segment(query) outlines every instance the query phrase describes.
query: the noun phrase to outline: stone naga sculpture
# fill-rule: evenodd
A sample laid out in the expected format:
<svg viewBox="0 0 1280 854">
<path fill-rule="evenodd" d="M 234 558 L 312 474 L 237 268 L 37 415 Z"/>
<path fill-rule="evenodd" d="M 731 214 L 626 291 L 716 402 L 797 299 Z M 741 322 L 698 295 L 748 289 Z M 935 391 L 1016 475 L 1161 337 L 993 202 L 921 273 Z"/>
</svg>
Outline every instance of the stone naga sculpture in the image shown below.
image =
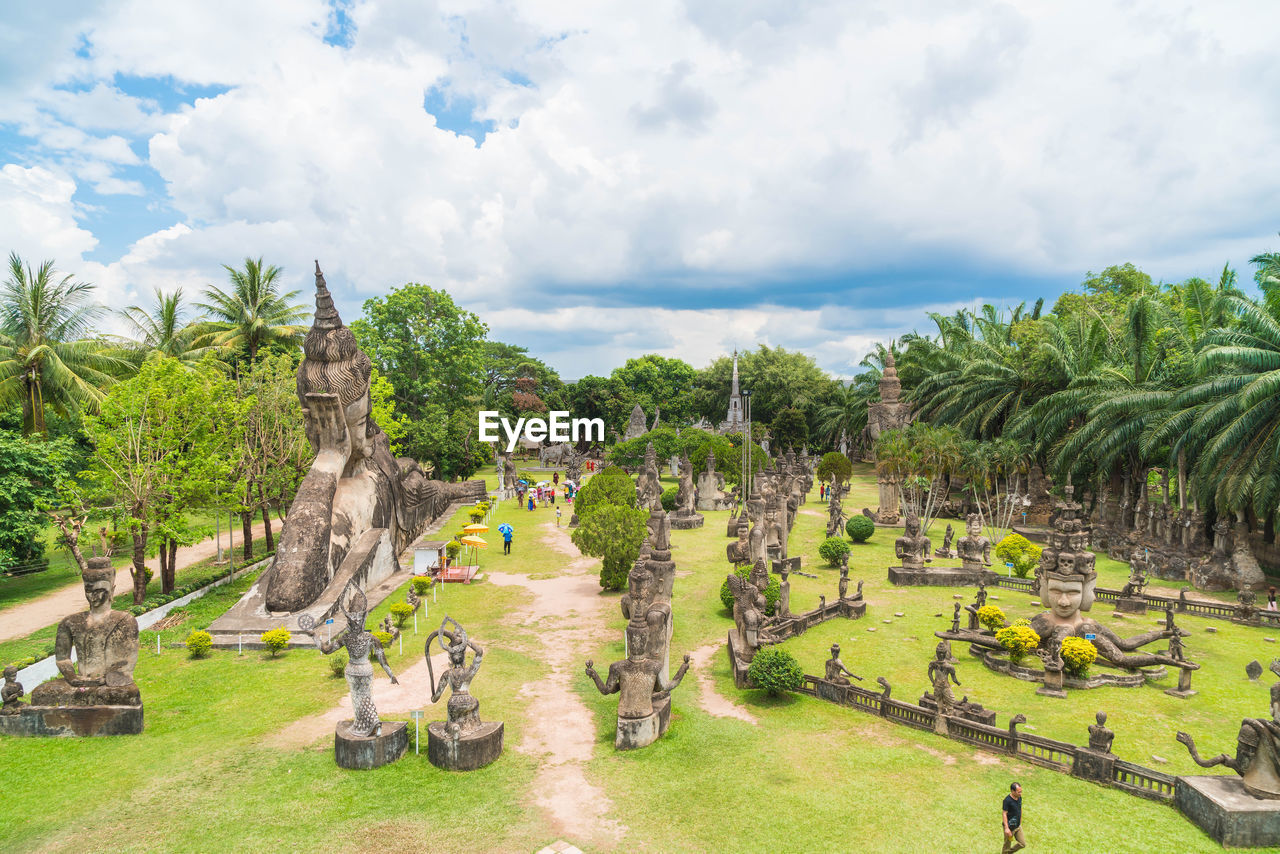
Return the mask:
<svg viewBox="0 0 1280 854">
<path fill-rule="evenodd" d="M 1244 719 L 1240 727 L 1235 758 L 1220 754 L 1207 760 L 1201 758 L 1190 735 L 1180 730 L 1175 738 L 1186 747 L 1197 764 L 1206 768 L 1222 765 L 1238 773 L 1246 790 L 1257 798 L 1276 800 L 1280 798 L 1280 681 L 1270 688 L 1270 719 Z M 1272 662 L 1270 670 L 1280 677 L 1280 660 Z"/>
<path fill-rule="evenodd" d="M 354 717 L 350 729 L 351 736 L 366 737 L 379 734 L 381 724 L 372 697 L 373 666 L 369 659 L 371 651 L 394 685 L 399 682 L 390 670 L 380 642 L 364 628 L 367 615 L 367 598 L 353 580 L 348 585 L 338 603 L 347 621 L 347 627 L 329 641 L 322 641 L 313 634 L 313 641 L 323 654 L 329 655 L 344 647 L 349 657 L 345 669 Z M 305 613 L 297 621 L 302 632 L 313 632 L 315 625 L 314 618 Z"/>
<path fill-rule="evenodd" d="M 317 262 L 315 319 L 303 343 L 304 358 L 298 370 L 297 385 L 307 436 L 317 454 L 300 486 L 281 535 L 274 566 L 266 579 L 265 604 L 269 612 L 297 612 L 313 604 L 341 570 L 348 555 L 363 561 L 373 549 L 379 552 L 376 569 L 362 568 L 370 583 L 396 571 L 395 557 L 413 541 L 428 520 L 438 515 L 455 499 L 475 492 L 475 484 L 448 484 L 428 479 L 414 460 L 392 457 L 387 436 L 371 417 L 370 383 L 371 363 L 339 316 Z"/>
</svg>

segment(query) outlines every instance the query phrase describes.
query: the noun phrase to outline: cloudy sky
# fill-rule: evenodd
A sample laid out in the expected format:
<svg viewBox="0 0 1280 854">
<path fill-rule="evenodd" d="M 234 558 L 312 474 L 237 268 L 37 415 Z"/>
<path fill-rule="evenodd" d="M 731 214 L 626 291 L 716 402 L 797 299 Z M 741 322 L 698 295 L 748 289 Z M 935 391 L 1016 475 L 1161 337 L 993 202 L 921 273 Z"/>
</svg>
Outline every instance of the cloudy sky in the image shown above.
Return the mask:
<svg viewBox="0 0 1280 854">
<path fill-rule="evenodd" d="M 309 289 L 311 260 L 318 257 L 348 320 L 364 300 L 410 280 L 445 288 L 492 327 L 494 337 L 527 346 L 570 378 L 608 371 L 631 355 L 656 351 L 702 365 L 722 351 L 764 343 L 811 351 L 828 370 L 848 375 L 873 342 L 929 325 L 923 313 L 986 301 L 1003 304 L 1056 295 L 1091 271 L 1130 260 L 1162 280 L 1216 276 L 1228 261 L 1248 280 L 1250 255 L 1280 248 L 1278 3 L 1258 2 L 1021 2 L 739 0 L 524 2 L 306 0 L 9 3 L 0 25 L 0 247 L 98 283 L 100 300 L 113 307 L 150 302 L 152 289 L 225 282 L 221 264 L 259 256 L 284 268 L 288 285 Z"/>
</svg>

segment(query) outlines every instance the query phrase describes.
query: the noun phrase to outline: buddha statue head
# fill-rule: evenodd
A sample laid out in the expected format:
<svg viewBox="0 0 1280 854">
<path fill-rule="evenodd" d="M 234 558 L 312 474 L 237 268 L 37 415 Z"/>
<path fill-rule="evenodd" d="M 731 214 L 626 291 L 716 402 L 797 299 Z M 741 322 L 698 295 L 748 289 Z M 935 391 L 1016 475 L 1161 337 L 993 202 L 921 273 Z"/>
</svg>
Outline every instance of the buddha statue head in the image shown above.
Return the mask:
<svg viewBox="0 0 1280 854">
<path fill-rule="evenodd" d="M 906 518 L 904 527 L 906 537 L 911 538 L 915 538 L 919 536 L 921 528 L 920 519 L 913 514 L 909 514 Z"/>
<path fill-rule="evenodd" d="M 82 577 L 85 596 L 93 613 L 99 613 L 110 610 L 114 595 L 115 569 L 111 566 L 110 557 L 101 556 L 88 558 L 86 567 L 82 573 Z"/>
<path fill-rule="evenodd" d="M 1042 602 L 1048 607 L 1054 621 L 1061 625 L 1073 625 L 1082 621 L 1081 612 L 1090 611 L 1095 598 L 1096 573 L 1092 554 L 1063 551 L 1057 554 L 1056 563 L 1045 569 L 1043 561 L 1040 579 L 1040 594 Z"/>
<path fill-rule="evenodd" d="M 633 618 L 627 623 L 626 631 L 628 660 L 636 664 L 646 658 L 649 633 L 647 624 L 633 611 Z"/>
<path fill-rule="evenodd" d="M 967 516 L 966 523 L 966 532 L 969 537 L 977 537 L 981 535 L 982 529 L 982 525 L 980 517 L 976 513 L 972 513 Z"/>
<path fill-rule="evenodd" d="M 369 357 L 360 350 L 353 334 L 341 321 L 317 262 L 316 269 L 316 309 L 314 322 L 303 342 L 304 357 L 297 374 L 297 393 L 305 414 L 309 411 L 307 395 L 311 393 L 337 394 L 343 408 L 353 459 L 372 457 L 375 437 L 381 432 L 371 417 L 370 381 L 372 365 Z M 308 418 L 308 432 L 314 447 L 319 445 L 311 435 L 311 424 Z"/>
</svg>

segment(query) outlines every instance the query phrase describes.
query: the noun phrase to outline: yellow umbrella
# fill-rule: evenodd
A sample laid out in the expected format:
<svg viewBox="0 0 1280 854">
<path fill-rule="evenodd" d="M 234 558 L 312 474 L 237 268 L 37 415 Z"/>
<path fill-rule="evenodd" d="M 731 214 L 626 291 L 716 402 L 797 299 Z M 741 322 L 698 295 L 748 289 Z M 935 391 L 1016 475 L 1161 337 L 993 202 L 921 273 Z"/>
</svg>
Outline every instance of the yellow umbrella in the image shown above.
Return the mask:
<svg viewBox="0 0 1280 854">
<path fill-rule="evenodd" d="M 463 530 L 464 534 L 475 534 L 487 532 L 490 528 L 486 525 L 478 523 L 475 523 L 464 526 Z"/>
<path fill-rule="evenodd" d="M 465 546 L 479 548 L 487 548 L 487 542 L 478 536 L 469 535 L 461 538 L 460 543 Z"/>
</svg>

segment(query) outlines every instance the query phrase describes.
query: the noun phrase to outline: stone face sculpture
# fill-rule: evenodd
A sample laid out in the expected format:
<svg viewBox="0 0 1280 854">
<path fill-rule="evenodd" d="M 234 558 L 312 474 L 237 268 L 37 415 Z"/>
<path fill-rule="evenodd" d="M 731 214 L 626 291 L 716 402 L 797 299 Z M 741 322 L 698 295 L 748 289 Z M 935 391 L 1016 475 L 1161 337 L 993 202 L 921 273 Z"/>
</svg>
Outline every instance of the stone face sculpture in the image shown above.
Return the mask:
<svg viewBox="0 0 1280 854">
<path fill-rule="evenodd" d="M 1187 747 L 1193 760 L 1199 765 L 1206 768 L 1222 765 L 1238 773 L 1246 790 L 1255 797 L 1265 799 L 1280 799 L 1280 681 L 1270 688 L 1270 719 L 1243 719 L 1238 736 L 1236 756 L 1232 757 L 1222 754 L 1207 760 L 1201 758 L 1190 734 L 1179 731 L 1175 739 Z M 1280 677 L 1280 661 L 1273 661 L 1270 670 Z"/>
<path fill-rule="evenodd" d="M 141 706 L 141 697 L 132 675 L 139 652 L 137 619 L 125 612 L 112 610 L 115 573 L 108 557 L 88 558 L 82 574 L 84 591 L 90 610 L 69 616 L 59 623 L 55 644 L 55 662 L 61 677 L 33 688 L 31 700 L 33 706 Z M 73 649 L 77 660 L 71 657 Z"/>
<path fill-rule="evenodd" d="M 670 719 L 670 692 L 680 684 L 689 666 L 689 654 L 684 654 L 682 665 L 671 680 L 662 679 L 659 663 L 648 656 L 649 628 L 634 614 L 627 626 L 628 657 L 609 666 L 607 679 L 602 681 L 591 660 L 586 661 L 585 671 L 602 695 L 620 693 L 615 744 L 616 749 L 634 749 L 647 746 L 665 733 Z"/>
<path fill-rule="evenodd" d="M 829 682 L 842 685 L 851 685 L 850 678 L 861 681 L 862 677 L 856 675 L 849 671 L 840 659 L 840 646 L 833 643 L 830 649 L 830 657 L 825 664 L 825 679 Z"/>
<path fill-rule="evenodd" d="M 989 539 L 982 534 L 980 517 L 976 514 L 969 514 L 966 523 L 966 536 L 961 538 L 957 543 L 957 550 L 964 569 L 969 570 L 981 570 L 991 565 L 991 545 Z"/>
<path fill-rule="evenodd" d="M 307 435 L 317 455 L 299 488 L 281 534 L 274 566 L 264 578 L 266 610 L 272 612 L 298 612 L 315 603 L 333 582 L 356 576 L 365 588 L 397 570 L 396 557 L 418 536 L 427 521 L 439 515 L 453 500 L 483 492 L 482 482 L 450 484 L 428 479 L 414 460 L 392 457 L 387 437 L 371 417 L 370 384 L 371 363 L 340 318 L 317 263 L 315 320 L 303 343 L 304 358 L 298 370 L 297 387 Z"/>
<path fill-rule="evenodd" d="M 399 759 L 407 747 L 407 731 L 403 722 L 392 722 L 384 726 L 379 718 L 372 697 L 373 666 L 369 659 L 371 651 L 394 685 L 399 682 L 389 668 L 380 642 L 364 628 L 368 608 L 366 596 L 353 579 L 347 586 L 339 600 L 339 606 L 346 619 L 346 627 L 330 640 L 321 640 L 314 631 L 316 621 L 307 613 L 298 618 L 298 629 L 311 634 L 314 644 L 327 656 L 344 647 L 349 655 L 344 673 L 349 687 L 353 719 L 338 722 L 335 733 L 335 759 L 341 767 L 367 769 Z"/>
<path fill-rule="evenodd" d="M 20 698 L 24 693 L 23 686 L 17 680 L 18 667 L 10 665 L 4 668 L 3 674 L 5 681 L 3 689 L 0 689 L 0 699 L 4 703 L 0 714 L 15 714 L 22 705 Z"/>
<path fill-rule="evenodd" d="M 469 691 L 469 686 L 477 674 L 485 652 L 454 619 L 446 616 L 438 629 L 428 636 L 424 645 L 424 653 L 433 690 L 431 700 L 433 704 L 439 701 L 447 688 L 453 691 L 447 703 L 447 721 L 430 723 L 428 727 L 428 758 L 431 763 L 446 770 L 469 771 L 488 765 L 500 756 L 503 748 L 504 722 L 483 722 L 478 714 L 479 702 Z M 439 648 L 447 655 L 448 667 L 436 681 L 431 660 L 431 643 L 438 639 Z M 469 666 L 465 658 L 469 649 L 474 654 Z"/>
<path fill-rule="evenodd" d="M 660 483 L 657 465 L 656 451 L 652 442 L 648 442 L 643 465 L 637 477 L 636 493 L 638 506 L 643 509 L 662 509 L 661 500 L 662 487 Z"/>
<path fill-rule="evenodd" d="M 895 540 L 895 553 L 900 561 L 903 568 L 914 569 L 923 569 L 925 562 L 931 562 L 932 558 L 929 554 L 931 543 L 930 539 L 921 533 L 921 527 L 919 519 L 912 514 L 906 518 L 904 535 Z"/>
</svg>

